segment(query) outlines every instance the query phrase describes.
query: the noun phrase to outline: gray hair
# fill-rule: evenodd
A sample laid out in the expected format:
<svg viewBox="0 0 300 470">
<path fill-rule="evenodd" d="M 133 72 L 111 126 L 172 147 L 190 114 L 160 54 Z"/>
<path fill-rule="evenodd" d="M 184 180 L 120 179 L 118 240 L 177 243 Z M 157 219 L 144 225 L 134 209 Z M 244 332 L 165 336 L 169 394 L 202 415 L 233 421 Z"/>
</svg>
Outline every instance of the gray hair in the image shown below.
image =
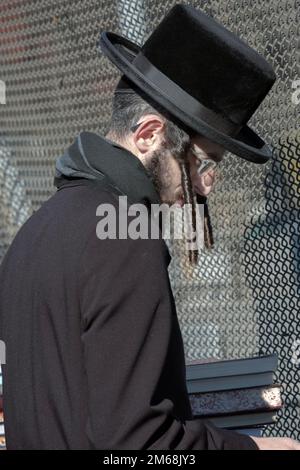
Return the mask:
<svg viewBox="0 0 300 470">
<path fill-rule="evenodd" d="M 181 159 L 185 154 L 190 142 L 192 131 L 186 128 L 185 124 L 176 122 L 175 118 L 166 110 L 161 106 L 155 102 L 141 90 L 134 90 L 130 88 L 128 91 L 115 91 L 113 98 L 113 103 L 109 134 L 113 136 L 119 141 L 124 141 L 131 131 L 130 129 L 139 122 L 142 117 L 148 114 L 156 114 L 164 121 L 165 125 L 165 134 L 164 132 L 165 143 L 176 159 Z"/>
</svg>

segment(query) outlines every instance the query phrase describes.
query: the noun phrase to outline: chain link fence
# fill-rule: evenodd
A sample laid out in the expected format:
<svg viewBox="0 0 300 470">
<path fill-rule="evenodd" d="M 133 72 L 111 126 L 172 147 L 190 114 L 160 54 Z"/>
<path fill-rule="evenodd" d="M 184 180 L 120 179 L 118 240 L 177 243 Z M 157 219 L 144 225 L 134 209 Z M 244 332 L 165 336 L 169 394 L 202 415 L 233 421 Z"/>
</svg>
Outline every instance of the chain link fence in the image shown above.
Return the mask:
<svg viewBox="0 0 300 470">
<path fill-rule="evenodd" d="M 299 415 L 299 368 L 295 346 L 300 338 L 299 303 L 299 280 L 300 264 L 299 241 L 299 199 L 300 133 L 298 129 L 299 106 L 293 85 L 299 78 L 300 5 L 298 0 L 209 0 L 185 2 L 202 9 L 263 54 L 274 66 L 278 79 L 272 90 L 249 124 L 273 144 L 273 160 L 265 165 L 254 165 L 228 153 L 222 162 L 215 189 L 208 200 L 216 244 L 212 252 L 202 252 L 197 267 L 191 268 L 187 265 L 180 246 L 174 244 L 170 274 L 188 360 L 198 357 L 235 358 L 275 352 L 279 355 L 278 381 L 283 383 L 285 406 L 276 425 L 268 429 L 266 433 L 300 438 Z M 108 130 L 112 94 L 120 74 L 107 58 L 96 51 L 96 43 L 101 30 L 116 31 L 141 45 L 166 13 L 177 2 L 152 0 L 71 0 L 0 0 L 0 78 L 6 85 L 6 104 L 0 104 L 0 258 L 4 254 L 16 231 L 27 219 L 53 192 L 54 161 L 83 129 L 103 134 Z"/>
</svg>

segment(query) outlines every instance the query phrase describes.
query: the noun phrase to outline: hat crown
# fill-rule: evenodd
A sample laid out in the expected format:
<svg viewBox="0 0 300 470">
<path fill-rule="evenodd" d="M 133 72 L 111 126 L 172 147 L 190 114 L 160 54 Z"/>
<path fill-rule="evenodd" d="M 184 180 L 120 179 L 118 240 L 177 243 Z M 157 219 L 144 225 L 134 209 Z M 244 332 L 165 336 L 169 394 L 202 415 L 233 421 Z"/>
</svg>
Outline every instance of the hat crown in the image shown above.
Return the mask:
<svg viewBox="0 0 300 470">
<path fill-rule="evenodd" d="M 149 37 L 141 49 L 141 51 L 151 63 L 175 83 L 201 103 L 212 110 L 238 124 L 245 124 L 250 118 L 275 82 L 276 77 L 270 64 L 257 52 L 215 20 L 191 6 L 178 4 L 173 7 Z"/>
</svg>

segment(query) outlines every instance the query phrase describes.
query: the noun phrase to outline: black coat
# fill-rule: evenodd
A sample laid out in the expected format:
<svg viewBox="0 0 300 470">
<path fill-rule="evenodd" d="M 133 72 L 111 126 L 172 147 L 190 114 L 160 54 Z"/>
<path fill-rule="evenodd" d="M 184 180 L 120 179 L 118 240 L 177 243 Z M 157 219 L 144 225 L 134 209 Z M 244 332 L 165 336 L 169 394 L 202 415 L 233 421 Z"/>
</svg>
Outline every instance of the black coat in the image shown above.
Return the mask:
<svg viewBox="0 0 300 470">
<path fill-rule="evenodd" d="M 258 448 L 249 437 L 226 431 L 219 430 L 208 422 L 193 420 L 186 388 L 184 349 L 167 270 L 170 257 L 163 239 L 153 240 L 99 240 L 96 235 L 96 208 L 101 203 L 111 203 L 118 207 L 117 198 L 113 190 L 102 181 L 68 177 L 60 180 L 58 190 L 20 229 L 5 257 L 0 270 L 0 338 L 6 342 L 7 351 L 6 364 L 3 368 L 4 382 L 4 413 L 8 449 L 185 449 Z M 94 152 L 103 171 L 116 186 L 134 201 L 150 201 L 155 192 L 142 164 L 129 152 L 94 134 L 83 133 L 80 148 L 75 141 L 69 153 L 79 158 L 82 151 L 89 160 Z"/>
</svg>

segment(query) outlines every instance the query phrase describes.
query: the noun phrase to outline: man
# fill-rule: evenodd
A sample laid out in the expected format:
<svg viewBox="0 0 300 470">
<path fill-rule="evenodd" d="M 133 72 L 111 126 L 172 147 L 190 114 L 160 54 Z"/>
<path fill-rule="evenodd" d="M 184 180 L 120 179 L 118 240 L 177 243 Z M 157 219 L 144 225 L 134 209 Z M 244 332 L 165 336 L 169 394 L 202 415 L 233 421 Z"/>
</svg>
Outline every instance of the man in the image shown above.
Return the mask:
<svg viewBox="0 0 300 470">
<path fill-rule="evenodd" d="M 24 225 L 15 238 L 1 266 L 0 320 L 1 338 L 5 340 L 7 349 L 7 363 L 4 367 L 4 405 L 7 446 L 11 449 L 227 449 L 299 448 L 298 444 L 289 439 L 253 438 L 217 428 L 207 421 L 193 420 L 186 388 L 183 344 L 168 276 L 169 253 L 163 239 L 108 238 L 101 240 L 96 236 L 97 210 L 104 205 L 118 209 L 119 196 L 127 196 L 130 204 L 141 203 L 148 209 L 158 202 L 186 204 L 194 191 L 206 198 L 212 187 L 214 175 L 210 163 L 221 160 L 225 148 L 234 148 L 248 158 L 265 160 L 268 156 L 268 149 L 249 131 L 245 142 L 237 143 L 233 135 L 239 129 L 200 105 L 193 110 L 216 124 L 217 129 L 205 124 L 206 119 L 194 119 L 184 111 L 185 103 L 169 106 L 163 92 L 154 100 L 155 79 L 165 79 L 155 72 L 146 88 L 144 79 L 139 82 L 133 75 L 122 77 L 115 94 L 111 126 L 106 138 L 84 131 L 57 162 L 55 182 L 58 190 Z M 192 24 L 204 25 L 202 21 L 214 23 L 190 7 L 176 6 L 159 28 L 162 33 L 179 19 L 187 31 Z M 238 109 L 227 101 L 228 109 Z M 247 105 L 254 111 L 253 101 Z M 181 108 L 183 120 L 178 121 Z"/>
</svg>

